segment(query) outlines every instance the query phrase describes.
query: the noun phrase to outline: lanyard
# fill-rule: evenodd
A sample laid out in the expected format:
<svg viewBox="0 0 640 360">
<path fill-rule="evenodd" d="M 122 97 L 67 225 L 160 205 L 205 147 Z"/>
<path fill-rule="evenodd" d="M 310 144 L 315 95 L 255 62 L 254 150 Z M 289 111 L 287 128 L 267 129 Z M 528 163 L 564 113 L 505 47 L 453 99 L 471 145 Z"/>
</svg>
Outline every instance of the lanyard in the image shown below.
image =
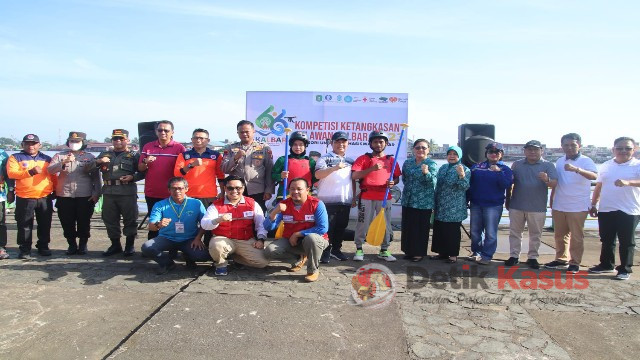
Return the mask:
<svg viewBox="0 0 640 360">
<path fill-rule="evenodd" d="M 171 198 L 169 200 L 170 205 L 174 212 L 177 216 L 178 217 L 178 221 L 180 221 L 181 216 L 186 206 L 188 200 L 189 199 L 185 197 L 184 203 L 182 205 L 182 209 L 181 207 L 180 213 L 178 213 L 173 205 L 173 202 Z"/>
</svg>

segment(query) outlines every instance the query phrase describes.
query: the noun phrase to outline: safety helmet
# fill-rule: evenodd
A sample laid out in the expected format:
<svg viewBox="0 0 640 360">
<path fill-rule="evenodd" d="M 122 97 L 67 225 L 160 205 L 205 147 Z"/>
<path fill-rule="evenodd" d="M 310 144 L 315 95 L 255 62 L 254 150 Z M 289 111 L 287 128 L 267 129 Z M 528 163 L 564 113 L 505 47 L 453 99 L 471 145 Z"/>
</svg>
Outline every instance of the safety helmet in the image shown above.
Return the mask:
<svg viewBox="0 0 640 360">
<path fill-rule="evenodd" d="M 383 138 L 387 144 L 389 141 L 388 136 L 385 132 L 379 131 L 372 131 L 369 135 L 368 141 L 370 145 L 372 141 L 372 140 L 376 138 Z"/>
<path fill-rule="evenodd" d="M 289 146 L 293 146 L 294 141 L 299 140 L 303 141 L 305 145 L 305 147 L 308 147 L 309 143 L 309 141 L 305 132 L 299 131 L 295 131 L 290 135 L 289 140 Z"/>
</svg>

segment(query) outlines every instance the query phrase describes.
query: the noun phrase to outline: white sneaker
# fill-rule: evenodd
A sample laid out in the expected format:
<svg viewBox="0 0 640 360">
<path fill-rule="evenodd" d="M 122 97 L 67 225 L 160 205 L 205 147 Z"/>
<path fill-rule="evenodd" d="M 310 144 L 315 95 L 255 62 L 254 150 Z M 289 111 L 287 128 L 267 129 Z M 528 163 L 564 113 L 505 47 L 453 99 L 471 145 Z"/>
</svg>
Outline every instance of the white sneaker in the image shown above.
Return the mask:
<svg viewBox="0 0 640 360">
<path fill-rule="evenodd" d="M 471 255 L 467 257 L 467 259 L 468 261 L 477 262 L 481 260 L 483 258 L 479 255 Z"/>
<path fill-rule="evenodd" d="M 385 251 L 380 251 L 379 255 L 378 253 L 378 258 L 384 259 L 385 261 L 392 262 L 398 260 L 387 250 L 383 250 Z"/>
<path fill-rule="evenodd" d="M 354 261 L 363 261 L 364 259 L 364 254 L 363 250 L 357 250 L 353 258 Z"/>
</svg>

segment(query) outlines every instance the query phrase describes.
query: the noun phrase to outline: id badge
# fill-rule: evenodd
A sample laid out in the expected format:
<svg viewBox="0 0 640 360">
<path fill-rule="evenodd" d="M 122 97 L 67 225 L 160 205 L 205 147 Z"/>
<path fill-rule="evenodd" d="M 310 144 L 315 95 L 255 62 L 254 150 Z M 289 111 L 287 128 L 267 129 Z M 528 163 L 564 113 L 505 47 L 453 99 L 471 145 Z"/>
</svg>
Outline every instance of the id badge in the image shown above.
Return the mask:
<svg viewBox="0 0 640 360">
<path fill-rule="evenodd" d="M 175 232 L 178 234 L 184 233 L 185 231 L 184 223 L 177 221 L 179 222 L 175 222 Z"/>
</svg>

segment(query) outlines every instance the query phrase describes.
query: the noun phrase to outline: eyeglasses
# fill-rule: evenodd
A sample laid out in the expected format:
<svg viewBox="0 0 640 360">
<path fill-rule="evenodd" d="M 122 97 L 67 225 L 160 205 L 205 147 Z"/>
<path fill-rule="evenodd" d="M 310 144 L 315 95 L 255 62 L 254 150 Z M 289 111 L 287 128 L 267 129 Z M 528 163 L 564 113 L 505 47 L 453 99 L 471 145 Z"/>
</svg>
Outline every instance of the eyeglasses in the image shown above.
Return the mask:
<svg viewBox="0 0 640 360">
<path fill-rule="evenodd" d="M 243 189 L 243 186 L 235 186 L 237 187 L 231 186 L 226 186 L 226 190 L 230 191 L 234 191 L 235 190 L 239 192 Z"/>
<path fill-rule="evenodd" d="M 168 133 L 172 131 L 171 129 L 157 129 L 156 131 L 160 133 Z"/>
<path fill-rule="evenodd" d="M 428 147 L 422 146 L 415 146 L 414 149 L 419 150 L 428 150 Z"/>
<path fill-rule="evenodd" d="M 198 140 L 202 141 L 207 140 L 210 138 L 202 137 L 192 137 L 192 140 Z"/>
<path fill-rule="evenodd" d="M 618 151 L 631 151 L 634 149 L 631 147 L 615 147 L 615 150 Z"/>
<path fill-rule="evenodd" d="M 173 191 L 184 191 L 185 189 L 185 187 L 171 187 L 170 189 Z"/>
</svg>

